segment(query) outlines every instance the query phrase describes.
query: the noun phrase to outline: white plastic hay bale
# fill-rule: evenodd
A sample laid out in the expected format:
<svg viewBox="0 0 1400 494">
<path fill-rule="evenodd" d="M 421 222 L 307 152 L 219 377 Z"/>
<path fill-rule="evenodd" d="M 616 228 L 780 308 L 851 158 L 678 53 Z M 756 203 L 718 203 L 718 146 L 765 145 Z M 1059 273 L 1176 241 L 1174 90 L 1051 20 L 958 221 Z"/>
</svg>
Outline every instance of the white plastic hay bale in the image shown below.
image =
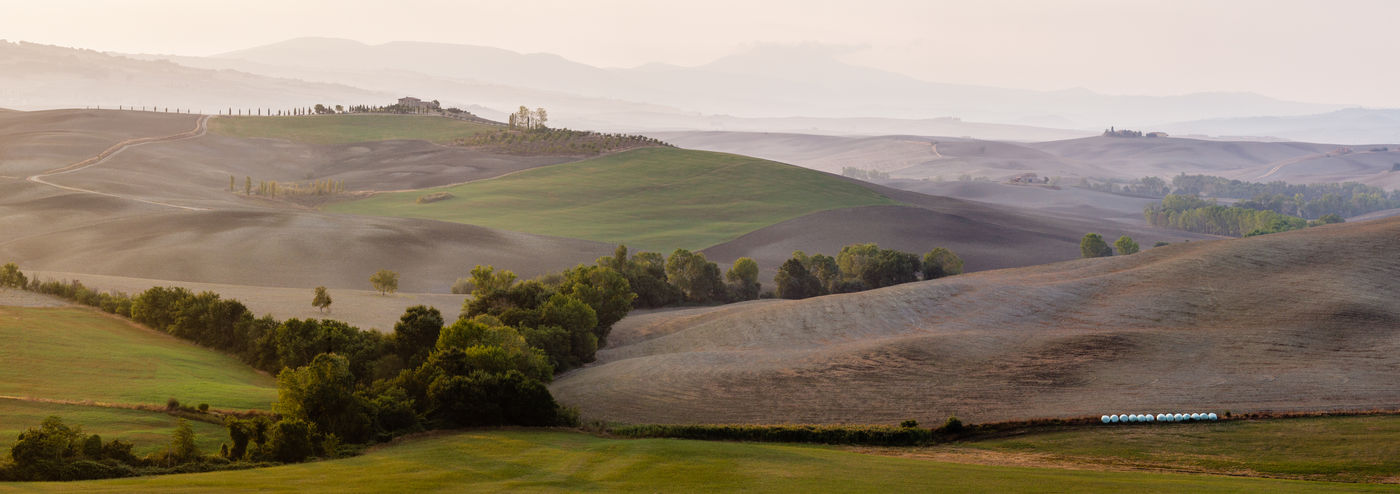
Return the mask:
<svg viewBox="0 0 1400 494">
<path fill-rule="evenodd" d="M 1149 423 L 1154 422 L 1154 416 L 1151 414 L 1147 414 L 1145 415 L 1144 416 L 1144 421 Z"/>
<path fill-rule="evenodd" d="M 1190 419 L 1194 421 L 1199 419 L 1200 421 L 1201 417 L 1199 413 L 1193 413 L 1191 414 L 1190 415 Z"/>
<path fill-rule="evenodd" d="M 1208 419 L 1209 420 L 1214 421 L 1218 420 L 1218 417 L 1216 413 L 1209 413 L 1207 417 Z"/>
<path fill-rule="evenodd" d="M 1110 417 L 1107 415 L 1102 415 L 1101 418 L 1101 422 L 1106 424 L 1111 422 L 1110 421 Z"/>
<path fill-rule="evenodd" d="M 1163 414 L 1159 413 L 1155 415 L 1155 420 L 1160 422 L 1165 421 L 1166 421 L 1166 416 Z"/>
</svg>

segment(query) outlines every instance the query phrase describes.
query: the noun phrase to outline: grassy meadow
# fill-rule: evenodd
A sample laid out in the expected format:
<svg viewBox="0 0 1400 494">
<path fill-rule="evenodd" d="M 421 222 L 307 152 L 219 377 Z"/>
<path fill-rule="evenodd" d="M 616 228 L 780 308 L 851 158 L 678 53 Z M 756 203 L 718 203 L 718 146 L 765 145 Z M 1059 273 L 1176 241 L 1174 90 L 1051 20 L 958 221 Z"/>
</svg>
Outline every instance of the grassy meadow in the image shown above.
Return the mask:
<svg viewBox="0 0 1400 494">
<path fill-rule="evenodd" d="M 178 418 L 159 412 L 103 407 L 32 402 L 16 400 L 0 399 L 0 457 L 7 457 L 16 438 L 24 430 L 39 426 L 46 417 L 58 416 L 70 427 L 79 426 L 85 434 L 98 434 L 106 441 L 117 439 L 132 443 L 134 452 L 139 455 L 155 452 L 168 445 L 171 440 L 171 435 L 177 424 Z M 218 452 L 221 444 L 228 440 L 228 432 L 223 426 L 195 421 L 189 421 L 196 434 L 196 443 L 205 453 Z"/>
<path fill-rule="evenodd" d="M 1069 462 L 1151 469 L 1180 470 L 1353 482 L 1400 481 L 1400 415 L 1370 416 L 1283 419 L 1273 420 L 1107 427 L 1032 434 L 1020 437 L 965 443 L 967 447 L 995 451 L 1049 454 Z"/>
<path fill-rule="evenodd" d="M 400 139 L 417 139 L 446 144 L 458 139 L 500 128 L 479 123 L 456 120 L 444 117 L 428 116 L 372 114 L 334 115 L 274 117 L 221 117 L 210 119 L 209 130 L 219 134 L 244 138 L 274 138 L 314 144 L 339 144 Z"/>
<path fill-rule="evenodd" d="M 600 438 L 579 433 L 538 430 L 534 431 L 472 431 L 409 440 L 348 459 L 268 468 L 264 469 L 69 483 L 24 484 L 23 489 L 37 493 L 78 489 L 87 492 L 365 492 L 840 492 L 1267 492 L 1374 492 L 1394 490 L 1384 486 L 1162 473 L 1116 472 L 952 464 L 916 459 L 869 455 L 828 447 L 654 439 L 625 440 Z"/>
<path fill-rule="evenodd" d="M 93 310 L 78 308 L 34 308 L 0 307 L 0 341 L 8 342 L 0 348 L 0 395 L 60 400 L 163 405 L 171 396 L 188 405 L 207 403 L 217 409 L 268 409 L 277 396 L 273 377 L 257 372 L 234 358 Z"/>
<path fill-rule="evenodd" d="M 768 225 L 818 211 L 848 207 L 899 204 L 857 184 L 811 170 L 745 156 L 668 148 L 645 148 L 582 161 L 534 169 L 502 177 L 455 186 L 407 192 L 379 194 L 366 199 L 329 205 L 326 210 L 343 213 L 421 218 L 471 224 L 507 230 L 625 244 L 632 248 L 668 252 L 676 248 L 699 249 L 719 244 Z M 419 204 L 417 197 L 442 192 L 453 194 L 451 199 Z"/>
</svg>

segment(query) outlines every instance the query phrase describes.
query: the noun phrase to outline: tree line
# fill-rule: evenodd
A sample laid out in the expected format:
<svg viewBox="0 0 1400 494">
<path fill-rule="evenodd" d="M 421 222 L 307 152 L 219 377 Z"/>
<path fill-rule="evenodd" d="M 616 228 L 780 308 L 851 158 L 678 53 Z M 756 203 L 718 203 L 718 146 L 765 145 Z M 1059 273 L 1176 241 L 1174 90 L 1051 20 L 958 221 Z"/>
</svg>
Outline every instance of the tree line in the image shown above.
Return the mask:
<svg viewBox="0 0 1400 494">
<path fill-rule="evenodd" d="M 1163 198 L 1162 203 L 1145 207 L 1144 216 L 1150 225 L 1174 228 L 1193 232 L 1237 237 L 1258 235 L 1306 228 L 1309 224 L 1307 220 L 1267 210 L 1223 206 L 1192 195 L 1180 195 L 1172 194 Z M 1334 216 L 1328 218 L 1327 222 L 1334 222 L 1342 218 Z"/>
<path fill-rule="evenodd" d="M 1241 199 L 1233 207 L 1271 211 L 1284 215 L 1316 220 L 1329 215 L 1349 217 L 1387 209 L 1400 208 L 1400 191 L 1388 192 L 1384 189 L 1354 182 L 1313 184 L 1291 184 L 1281 181 L 1265 183 L 1250 182 L 1205 175 L 1187 175 L 1183 173 L 1173 178 L 1170 183 L 1158 177 L 1145 177 L 1129 183 L 1097 182 L 1085 181 L 1082 186 L 1094 190 L 1141 197 L 1162 198 L 1170 195 Z"/>
<path fill-rule="evenodd" d="M 774 280 L 777 297 L 789 299 L 800 299 L 828 294 L 856 292 L 920 280 L 929 280 L 963 273 L 963 260 L 947 248 L 934 248 L 921 258 L 917 255 L 890 249 L 883 249 L 874 243 L 846 245 L 835 258 L 822 254 L 808 255 L 801 251 L 794 252 L 793 257 L 782 263 Z"/>
</svg>

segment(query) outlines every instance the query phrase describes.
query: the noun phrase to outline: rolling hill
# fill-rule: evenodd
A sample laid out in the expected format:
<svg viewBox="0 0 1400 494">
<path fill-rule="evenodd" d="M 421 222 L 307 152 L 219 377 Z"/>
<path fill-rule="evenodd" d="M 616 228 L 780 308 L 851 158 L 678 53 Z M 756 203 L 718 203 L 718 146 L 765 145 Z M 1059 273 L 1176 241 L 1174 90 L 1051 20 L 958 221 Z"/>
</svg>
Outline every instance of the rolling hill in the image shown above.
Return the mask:
<svg viewBox="0 0 1400 494">
<path fill-rule="evenodd" d="M 599 351 L 597 363 L 556 380 L 551 389 L 562 402 L 580 407 L 586 416 L 605 420 L 670 423 L 895 422 L 911 417 L 927 423 L 954 415 L 975 421 L 1098 414 L 1118 410 L 1192 408 L 1235 410 L 1398 407 L 1400 395 L 1389 383 L 1400 361 L 1399 286 L 1392 282 L 1400 267 L 1392 249 L 1400 242 L 1400 217 L 1241 239 L 1177 244 L 1132 255 L 984 272 L 857 293 L 796 301 L 763 301 L 652 317 L 642 324 L 620 323 L 611 341 L 623 342 Z"/>
<path fill-rule="evenodd" d="M 908 492 L 947 491 L 970 492 L 1059 492 L 1070 486 L 1078 492 L 1118 492 L 1143 489 L 1158 492 L 1319 492 L 1384 491 L 1386 486 L 1312 482 L 1169 473 L 1074 470 L 1024 466 L 1024 460 L 995 466 L 945 463 L 912 457 L 878 456 L 828 447 L 656 439 L 611 440 L 584 434 L 553 431 L 473 431 L 444 434 L 374 449 L 360 457 L 262 469 L 81 482 L 23 484 L 25 491 L 60 492 L 79 487 L 85 492 L 130 492 L 167 493 L 217 491 L 295 492 L 334 490 L 338 492 L 431 491 L 514 492 L 575 492 L 589 490 L 613 492 Z"/>
<path fill-rule="evenodd" d="M 740 156 L 664 148 L 649 148 L 523 172 L 492 180 L 445 188 L 377 195 L 368 199 L 327 206 L 329 212 L 426 218 L 541 234 L 578 238 L 665 252 L 678 248 L 697 249 L 707 247 L 774 223 L 821 210 L 873 205 L 889 205 L 898 203 L 851 182 L 797 167 Z M 433 193 L 449 193 L 454 198 L 420 205 L 416 198 Z"/>
</svg>

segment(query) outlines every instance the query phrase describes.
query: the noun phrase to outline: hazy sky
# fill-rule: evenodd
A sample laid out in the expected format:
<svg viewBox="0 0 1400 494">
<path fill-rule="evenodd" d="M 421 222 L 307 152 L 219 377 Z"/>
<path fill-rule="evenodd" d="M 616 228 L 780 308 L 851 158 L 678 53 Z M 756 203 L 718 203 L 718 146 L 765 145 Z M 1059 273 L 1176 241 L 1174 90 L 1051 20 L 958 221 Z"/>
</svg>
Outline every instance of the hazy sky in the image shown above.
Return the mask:
<svg viewBox="0 0 1400 494">
<path fill-rule="evenodd" d="M 758 43 L 822 43 L 848 47 L 843 59 L 933 81 L 1037 89 L 1087 88 L 1107 93 L 1167 95 L 1202 91 L 1250 91 L 1291 100 L 1400 107 L 1400 58 L 1393 49 L 1400 26 L 1400 0 L 1174 0 L 1153 2 L 1117 0 L 805 1 L 727 0 L 678 1 L 566 0 L 553 1 L 337 0 L 181 0 L 0 0 L 0 37 L 107 51 L 208 55 L 305 36 L 341 37 L 372 43 L 401 40 L 487 45 L 524 52 L 548 52 L 597 66 L 632 66 L 650 62 L 698 65 Z"/>
</svg>

